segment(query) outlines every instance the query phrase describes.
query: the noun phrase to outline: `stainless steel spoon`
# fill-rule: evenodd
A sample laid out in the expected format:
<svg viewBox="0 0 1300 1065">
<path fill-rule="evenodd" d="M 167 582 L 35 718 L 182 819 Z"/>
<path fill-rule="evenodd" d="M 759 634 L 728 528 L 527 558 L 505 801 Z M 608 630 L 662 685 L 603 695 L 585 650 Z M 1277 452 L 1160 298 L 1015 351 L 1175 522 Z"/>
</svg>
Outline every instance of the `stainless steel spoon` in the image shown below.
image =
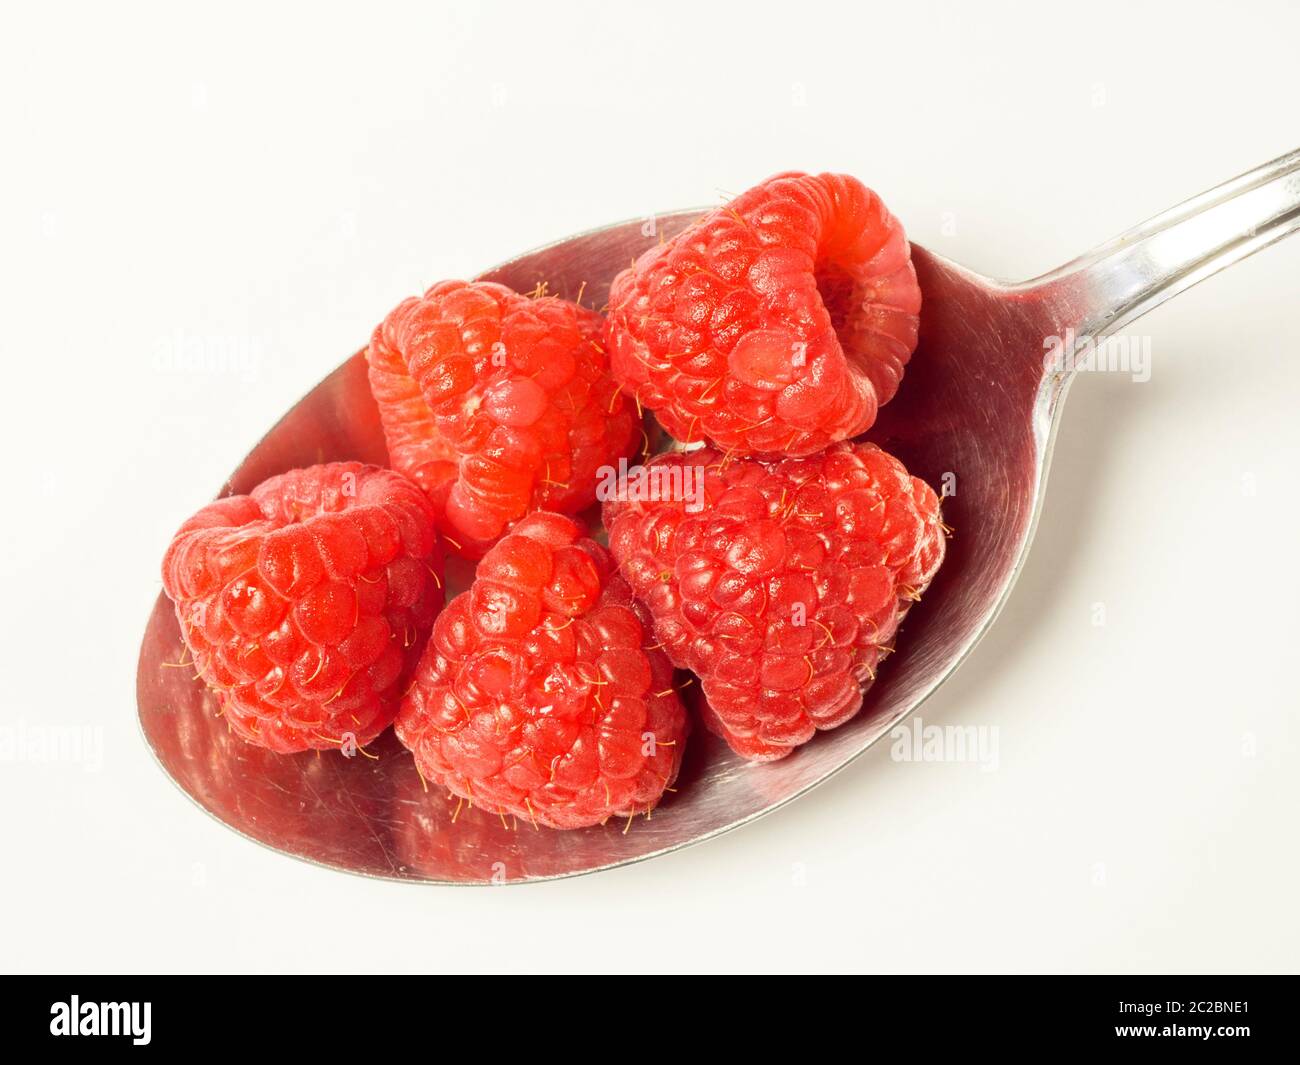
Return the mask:
<svg viewBox="0 0 1300 1065">
<path fill-rule="evenodd" d="M 1062 401 L 1072 376 L 1072 350 L 1114 332 L 1177 293 L 1300 228 L 1300 156 L 1299 150 L 1241 176 L 1146 222 L 1048 275 L 1019 285 L 991 281 L 914 245 L 913 253 L 924 297 L 919 345 L 900 390 L 869 435 L 934 486 L 948 486 L 944 518 L 958 530 L 941 573 L 900 634 L 897 654 L 887 662 L 856 719 L 774 764 L 749 767 L 701 730 L 693 737 L 677 791 L 649 818 L 575 832 L 539 831 L 472 810 L 455 811 L 440 792 L 425 792 L 409 759 L 388 732 L 365 757 L 271 755 L 230 736 L 203 684 L 192 676 L 170 603 L 160 595 L 144 636 L 137 676 L 139 716 L 144 736 L 163 768 L 186 794 L 225 825 L 272 848 L 320 864 L 369 876 L 453 884 L 482 884 L 546 879 L 592 872 L 658 855 L 715 836 L 783 806 L 844 767 L 919 705 L 956 669 L 993 621 L 1017 577 L 1034 530 Z M 275 426 L 232 475 L 222 493 L 238 493 L 287 468 L 340 459 L 387 460 L 376 411 L 368 393 L 363 355 L 358 353 L 327 377 Z M 608 226 L 521 256 L 482 275 L 524 292 L 545 281 L 550 291 L 601 306 L 613 275 L 653 241 L 676 234 L 701 212 L 693 210 Z M 1078 343 L 1049 359 L 1048 339 L 1072 334 Z"/>
</svg>

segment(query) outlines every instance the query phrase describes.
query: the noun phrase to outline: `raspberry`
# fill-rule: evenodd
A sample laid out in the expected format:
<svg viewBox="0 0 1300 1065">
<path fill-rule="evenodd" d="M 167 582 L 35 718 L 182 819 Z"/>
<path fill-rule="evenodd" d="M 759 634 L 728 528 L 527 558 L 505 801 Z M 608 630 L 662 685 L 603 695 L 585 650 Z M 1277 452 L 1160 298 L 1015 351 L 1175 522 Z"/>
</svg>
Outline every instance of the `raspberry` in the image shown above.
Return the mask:
<svg viewBox="0 0 1300 1065">
<path fill-rule="evenodd" d="M 230 729 L 247 741 L 281 753 L 367 744 L 393 721 L 401 682 L 413 667 L 422 641 L 442 603 L 442 560 L 434 528 L 432 507 L 416 486 L 397 473 L 352 461 L 290 471 L 259 484 L 250 494 L 223 498 L 203 508 L 182 526 L 170 544 L 163 563 L 163 580 L 198 672 L 215 693 Z"/>
<path fill-rule="evenodd" d="M 508 814 L 557 828 L 582 827 L 652 809 L 677 774 L 688 729 L 686 713 L 674 688 L 671 665 L 662 651 L 648 647 L 648 621 L 604 548 L 586 537 L 569 517 L 536 511 L 519 522 L 480 562 L 472 588 L 451 601 L 438 619 L 396 721 L 397 736 L 412 752 L 423 777 L 492 814 Z"/>
<path fill-rule="evenodd" d="M 623 390 L 653 411 L 666 430 L 679 440 L 693 443 L 704 436 L 725 451 L 741 454 L 806 455 L 863 432 L 874 422 L 878 406 L 893 398 L 916 342 L 921 298 L 903 229 L 874 193 L 850 176 L 789 173 L 772 178 L 699 221 L 672 240 L 649 251 L 615 278 L 610 293 L 606 335 L 612 370 Z"/>
<path fill-rule="evenodd" d="M 673 491 L 673 498 L 606 502 L 604 514 L 612 552 L 630 586 L 654 618 L 655 634 L 674 663 L 700 676 L 707 724 L 741 756 L 761 762 L 784 757 L 820 729 L 832 729 L 853 717 L 861 707 L 863 694 L 910 604 L 921 596 L 943 559 L 944 541 L 936 493 L 875 445 L 841 443 L 816 456 L 770 462 L 728 459 L 714 448 L 659 456 L 648 465 L 648 485 L 660 488 L 696 484 L 693 465 L 704 469 L 701 493 Z"/>
<path fill-rule="evenodd" d="M 632 454 L 641 439 L 640 422 L 609 376 L 599 314 L 555 297 L 526 298 L 499 284 L 447 281 L 401 303 L 374 332 L 368 351 L 370 385 L 379 407 L 392 465 L 414 479 L 433 499 L 440 526 L 455 549 L 475 559 L 527 512 L 542 509 L 573 515 L 593 503 L 597 468 Z"/>
</svg>

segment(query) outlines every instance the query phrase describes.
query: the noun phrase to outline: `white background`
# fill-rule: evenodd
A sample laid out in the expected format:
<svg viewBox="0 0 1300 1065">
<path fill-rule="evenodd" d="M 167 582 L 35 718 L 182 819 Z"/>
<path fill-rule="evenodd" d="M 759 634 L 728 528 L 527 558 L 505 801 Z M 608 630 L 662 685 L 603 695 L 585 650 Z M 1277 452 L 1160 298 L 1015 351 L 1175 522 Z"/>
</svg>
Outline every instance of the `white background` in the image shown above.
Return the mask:
<svg viewBox="0 0 1300 1065">
<path fill-rule="evenodd" d="M 1070 394 L 1039 538 L 1006 613 L 969 662 L 922 710 L 926 722 L 999 728 L 999 766 L 896 764 L 884 743 L 817 792 L 764 821 L 697 848 L 599 876 L 514 889 L 438 889 L 367 881 L 301 864 L 241 840 L 190 805 L 153 764 L 136 729 L 132 681 L 165 543 L 279 414 L 354 349 L 395 302 L 440 278 L 470 275 L 515 252 L 611 220 L 718 200 L 782 169 L 845 170 L 875 186 L 918 242 L 992 276 L 1030 277 L 1208 186 L 1296 147 L 1294 50 L 1300 14 L 1283 4 L 1090 4 L 1070 16 L 1002 5 L 714 5 L 645 4 L 190 6 L 27 5 L 8 14 L 0 45 L 3 360 L 2 727 L 89 726 L 102 728 L 102 764 L 36 764 L 12 748 L 1 766 L 0 966 L 22 970 L 997 970 L 1102 971 L 1295 970 L 1300 959 L 1296 659 L 1300 327 L 1296 318 L 1300 239 L 1264 252 L 1161 308 L 1134 328 L 1153 339 L 1152 380 L 1085 374 Z M 241 370 L 177 370 L 169 355 L 193 341 L 252 354 Z"/>
</svg>

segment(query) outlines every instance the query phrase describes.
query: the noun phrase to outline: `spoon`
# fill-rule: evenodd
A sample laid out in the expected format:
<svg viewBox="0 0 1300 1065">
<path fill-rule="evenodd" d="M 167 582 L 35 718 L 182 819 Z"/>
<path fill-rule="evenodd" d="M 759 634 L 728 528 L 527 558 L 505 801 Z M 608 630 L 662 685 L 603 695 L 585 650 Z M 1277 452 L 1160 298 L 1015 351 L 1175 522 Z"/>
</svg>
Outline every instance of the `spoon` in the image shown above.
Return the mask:
<svg viewBox="0 0 1300 1065">
<path fill-rule="evenodd" d="M 146 741 L 170 778 L 201 807 L 235 831 L 284 853 L 326 866 L 374 877 L 451 884 L 486 884 L 549 879 L 597 871 L 649 858 L 719 835 L 781 807 L 844 767 L 920 705 L 961 663 L 994 620 L 1020 571 L 1039 515 L 1053 439 L 1076 356 L 1172 296 L 1300 228 L 1300 151 L 1293 152 L 1173 208 L 1044 277 L 1016 285 L 992 281 L 914 245 L 913 256 L 924 298 L 919 345 L 898 393 L 868 435 L 944 494 L 944 518 L 956 530 L 947 558 L 924 601 L 909 614 L 892 655 L 855 718 L 774 764 L 748 765 L 700 727 L 692 737 L 677 788 L 651 816 L 578 831 L 535 830 L 474 809 L 460 811 L 437 789 L 427 791 L 390 729 L 364 756 L 277 755 L 230 736 L 212 696 L 192 673 L 171 604 L 160 594 L 144 635 L 137 676 L 139 718 Z M 221 494 L 241 493 L 288 468 L 347 459 L 387 463 L 376 407 L 368 391 L 364 353 L 358 353 L 328 376 L 284 416 L 232 474 Z M 599 228 L 513 259 L 482 275 L 526 293 L 544 281 L 550 292 L 602 307 L 612 277 L 648 246 L 678 233 L 703 212 L 691 210 Z M 449 592 L 465 586 L 469 574 L 452 569 Z"/>
</svg>

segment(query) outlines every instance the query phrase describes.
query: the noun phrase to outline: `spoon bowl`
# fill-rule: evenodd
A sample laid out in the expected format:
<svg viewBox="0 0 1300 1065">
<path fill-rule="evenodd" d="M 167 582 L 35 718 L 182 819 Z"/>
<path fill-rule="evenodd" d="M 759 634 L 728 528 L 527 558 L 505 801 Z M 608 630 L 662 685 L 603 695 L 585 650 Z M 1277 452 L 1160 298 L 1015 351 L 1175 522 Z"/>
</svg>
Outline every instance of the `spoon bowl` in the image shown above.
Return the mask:
<svg viewBox="0 0 1300 1065">
<path fill-rule="evenodd" d="M 373 877 L 451 884 L 509 883 L 578 875 L 650 858 L 734 829 L 792 801 L 843 768 L 918 707 L 960 664 L 996 617 L 1023 563 L 1040 507 L 1055 429 L 1079 345 L 1102 339 L 1177 292 L 1286 235 L 1300 224 L 1300 151 L 1257 169 L 1152 220 L 1051 274 L 1017 286 L 988 280 L 915 245 L 913 257 L 924 298 L 919 343 L 897 395 L 867 435 L 944 495 L 944 520 L 955 529 L 944 564 L 923 600 L 910 613 L 858 716 L 773 764 L 749 765 L 701 728 L 692 736 L 676 790 L 648 817 L 576 831 L 539 830 L 473 809 L 460 809 L 437 789 L 426 791 L 410 758 L 389 731 L 362 758 L 307 753 L 283 757 L 230 736 L 211 694 L 192 672 L 171 603 L 160 594 L 144 635 L 136 680 L 142 733 L 162 767 L 183 792 L 225 825 L 276 850 L 330 867 Z M 242 494 L 267 477 L 295 467 L 351 459 L 386 464 L 385 440 L 367 384 L 364 352 L 337 368 L 283 417 L 233 473 L 220 494 Z M 602 307 L 615 274 L 654 242 L 676 235 L 701 213 L 693 210 L 605 227 L 523 255 L 481 276 L 527 293 L 544 282 L 549 292 Z M 467 569 L 453 565 L 447 579 L 451 595 L 468 584 Z"/>
</svg>

